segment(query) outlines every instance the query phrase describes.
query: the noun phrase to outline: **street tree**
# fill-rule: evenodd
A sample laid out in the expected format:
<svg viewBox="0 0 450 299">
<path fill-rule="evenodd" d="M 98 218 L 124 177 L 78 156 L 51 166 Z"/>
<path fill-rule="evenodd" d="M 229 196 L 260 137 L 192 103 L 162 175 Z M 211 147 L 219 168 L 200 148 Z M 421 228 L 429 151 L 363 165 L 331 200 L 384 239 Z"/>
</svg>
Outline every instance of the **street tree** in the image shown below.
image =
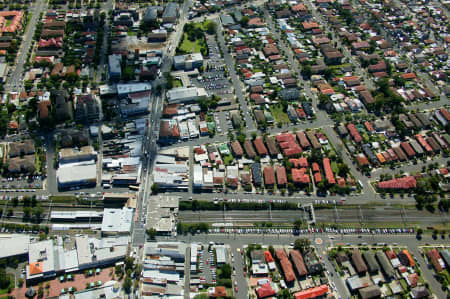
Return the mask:
<svg viewBox="0 0 450 299">
<path fill-rule="evenodd" d="M 300 239 L 296 239 L 294 243 L 294 249 L 299 250 L 303 253 L 306 252 L 309 248 L 311 244 L 310 240 L 306 238 L 298 238 Z"/>
</svg>

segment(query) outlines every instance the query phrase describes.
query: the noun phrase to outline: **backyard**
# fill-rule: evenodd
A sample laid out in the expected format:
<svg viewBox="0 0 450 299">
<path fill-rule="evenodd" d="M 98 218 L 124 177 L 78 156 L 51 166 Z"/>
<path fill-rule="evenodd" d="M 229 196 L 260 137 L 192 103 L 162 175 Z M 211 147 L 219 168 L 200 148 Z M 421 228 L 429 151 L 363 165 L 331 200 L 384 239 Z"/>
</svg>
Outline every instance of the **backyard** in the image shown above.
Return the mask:
<svg viewBox="0 0 450 299">
<path fill-rule="evenodd" d="M 283 106 L 280 104 L 276 104 L 278 105 L 272 105 L 270 108 L 272 114 L 276 122 L 276 123 L 289 124 L 290 122 L 288 114 L 283 111 Z"/>
</svg>

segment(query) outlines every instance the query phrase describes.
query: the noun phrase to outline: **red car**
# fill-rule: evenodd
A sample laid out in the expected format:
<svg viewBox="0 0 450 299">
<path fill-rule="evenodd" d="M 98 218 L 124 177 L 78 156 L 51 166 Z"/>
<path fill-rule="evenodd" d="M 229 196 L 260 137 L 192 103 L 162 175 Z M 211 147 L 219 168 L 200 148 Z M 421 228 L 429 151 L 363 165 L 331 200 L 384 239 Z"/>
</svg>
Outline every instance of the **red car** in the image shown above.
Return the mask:
<svg viewBox="0 0 450 299">
<path fill-rule="evenodd" d="M 237 286 L 234 288 L 236 293 L 238 292 L 238 287 Z"/>
</svg>

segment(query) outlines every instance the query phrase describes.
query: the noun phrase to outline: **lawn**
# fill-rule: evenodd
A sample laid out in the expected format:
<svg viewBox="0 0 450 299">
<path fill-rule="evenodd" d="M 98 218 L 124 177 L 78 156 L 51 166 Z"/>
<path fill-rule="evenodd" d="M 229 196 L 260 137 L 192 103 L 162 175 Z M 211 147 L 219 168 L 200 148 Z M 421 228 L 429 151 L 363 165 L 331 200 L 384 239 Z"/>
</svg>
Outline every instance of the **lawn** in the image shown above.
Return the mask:
<svg viewBox="0 0 450 299">
<path fill-rule="evenodd" d="M 184 34 L 183 41 L 179 49 L 187 53 L 200 53 L 201 45 L 201 40 L 197 40 L 193 42 L 188 39 L 187 34 Z"/>
<path fill-rule="evenodd" d="M 277 123 L 289 124 L 290 122 L 289 118 L 287 113 L 283 112 L 283 110 L 282 105 L 272 105 L 270 108 L 272 114 L 274 118 Z"/>
<path fill-rule="evenodd" d="M 229 155 L 224 157 L 224 164 L 227 166 L 231 165 L 231 163 L 234 159 L 232 155 L 231 154 Z"/>
<path fill-rule="evenodd" d="M 182 81 L 178 79 L 177 79 L 173 81 L 173 87 L 182 87 Z"/>
<path fill-rule="evenodd" d="M 11 274 L 7 274 L 7 277 L 8 275 L 10 282 L 10 286 L 12 290 L 14 287 L 14 276 Z M 0 289 L 0 295 L 3 295 L 8 293 L 8 288 L 4 289 Z"/>
<path fill-rule="evenodd" d="M 407 290 L 408 288 L 407 284 L 405 280 L 406 279 L 401 279 L 400 282 L 401 285 L 404 290 Z"/>
<path fill-rule="evenodd" d="M 75 196 L 64 196 L 60 195 L 62 196 L 50 196 L 49 199 L 50 200 L 54 202 L 63 203 L 67 203 L 76 202 Z"/>
<path fill-rule="evenodd" d="M 332 161 L 331 164 L 331 168 L 332 170 L 335 174 L 338 173 L 338 166 L 336 162 L 337 161 Z"/>
</svg>

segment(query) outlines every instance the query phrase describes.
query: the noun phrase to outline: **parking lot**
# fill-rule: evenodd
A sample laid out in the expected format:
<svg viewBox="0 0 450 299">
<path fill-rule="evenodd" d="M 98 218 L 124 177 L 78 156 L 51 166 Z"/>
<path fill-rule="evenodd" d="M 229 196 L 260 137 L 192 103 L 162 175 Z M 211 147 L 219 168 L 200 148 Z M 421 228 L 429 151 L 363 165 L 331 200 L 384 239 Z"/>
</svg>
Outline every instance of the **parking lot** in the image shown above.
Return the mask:
<svg viewBox="0 0 450 299">
<path fill-rule="evenodd" d="M 218 66 L 208 71 L 203 74 L 203 75 L 196 78 L 191 79 L 191 83 L 195 86 L 205 88 L 209 95 L 213 94 L 218 96 L 222 98 L 226 96 L 232 95 L 232 91 L 231 86 L 227 78 L 224 77 L 223 66 Z"/>
<path fill-rule="evenodd" d="M 216 266 L 214 260 L 213 252 L 212 247 L 207 246 L 203 245 L 203 249 L 199 251 L 199 276 L 198 274 L 201 283 L 214 284 L 216 283 Z M 191 277 L 194 278 L 196 277 Z"/>
<path fill-rule="evenodd" d="M 21 177 L 13 178 L 15 177 L 2 178 L 2 181 L 0 185 L 0 192 L 34 192 L 34 189 L 42 189 L 43 176 L 25 176 Z"/>
</svg>

